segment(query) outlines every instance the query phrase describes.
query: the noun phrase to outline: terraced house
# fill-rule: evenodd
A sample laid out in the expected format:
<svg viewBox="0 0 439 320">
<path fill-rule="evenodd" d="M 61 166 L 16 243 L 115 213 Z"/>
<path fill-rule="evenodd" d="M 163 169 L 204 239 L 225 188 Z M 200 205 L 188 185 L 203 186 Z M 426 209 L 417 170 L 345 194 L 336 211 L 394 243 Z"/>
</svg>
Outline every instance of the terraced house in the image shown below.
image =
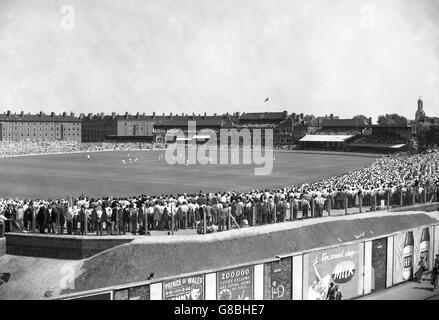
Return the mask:
<svg viewBox="0 0 439 320">
<path fill-rule="evenodd" d="M 19 114 L 12 114 L 10 110 L 0 115 L 0 137 L 1 141 L 23 141 L 27 140 L 38 141 L 45 141 L 68 140 L 81 141 L 81 120 L 75 117 L 74 112 L 69 115 L 65 112 L 63 114 L 57 115 L 53 112 L 49 115 L 47 115 L 42 112 L 35 114 L 26 114 L 22 112 Z"/>
</svg>

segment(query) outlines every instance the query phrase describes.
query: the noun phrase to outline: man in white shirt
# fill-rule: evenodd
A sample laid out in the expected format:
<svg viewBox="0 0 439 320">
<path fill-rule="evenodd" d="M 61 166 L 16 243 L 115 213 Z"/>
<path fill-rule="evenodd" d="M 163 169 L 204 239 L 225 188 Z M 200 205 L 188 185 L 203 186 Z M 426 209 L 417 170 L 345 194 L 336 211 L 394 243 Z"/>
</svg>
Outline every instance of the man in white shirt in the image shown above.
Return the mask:
<svg viewBox="0 0 439 320">
<path fill-rule="evenodd" d="M 105 226 L 107 231 L 107 234 L 112 234 L 113 229 L 114 231 L 113 225 L 114 225 L 111 221 L 112 211 L 112 207 L 111 209 L 110 205 L 106 205 L 105 209 L 107 221 L 106 222 L 107 225 Z"/>
</svg>

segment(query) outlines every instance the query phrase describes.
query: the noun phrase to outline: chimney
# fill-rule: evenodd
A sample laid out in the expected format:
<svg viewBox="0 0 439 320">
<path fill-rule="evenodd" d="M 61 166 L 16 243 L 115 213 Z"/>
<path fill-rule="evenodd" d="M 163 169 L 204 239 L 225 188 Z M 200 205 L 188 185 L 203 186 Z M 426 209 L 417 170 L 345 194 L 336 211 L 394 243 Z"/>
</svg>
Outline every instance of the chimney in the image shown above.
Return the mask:
<svg viewBox="0 0 439 320">
<path fill-rule="evenodd" d="M 103 111 L 100 115 L 100 119 L 103 120 L 104 119 L 104 115 Z"/>
<path fill-rule="evenodd" d="M 138 111 L 136 115 L 137 119 L 140 119 L 140 113 Z"/>
<path fill-rule="evenodd" d="M 64 111 L 62 115 L 65 119 L 67 117 L 67 113 L 65 112 Z"/>
<path fill-rule="evenodd" d="M 153 112 L 153 118 L 155 118 L 156 114 L 157 113 Z"/>
<path fill-rule="evenodd" d="M 44 112 L 40 111 L 39 115 L 42 119 L 43 114 L 43 113 Z M 8 112 L 10 116 L 10 111 L 8 111 Z"/>
<path fill-rule="evenodd" d="M 173 115 L 171 111 L 169 118 L 170 117 L 171 120 L 173 117 Z"/>
<path fill-rule="evenodd" d="M 114 112 L 113 111 L 111 115 L 113 120 L 116 118 L 116 113 Z"/>
<path fill-rule="evenodd" d="M 127 111 L 125 114 L 125 118 L 128 119 L 129 115 L 129 113 Z"/>
<path fill-rule="evenodd" d="M 21 111 L 20 116 L 21 114 L 21 118 L 24 118 L 24 111 Z"/>
<path fill-rule="evenodd" d="M 9 109 L 7 112 L 7 117 L 10 118 L 11 116 L 11 112 Z"/>
<path fill-rule="evenodd" d="M 93 117 L 93 114 L 91 113 L 88 114 L 88 118 L 90 121 Z"/>
<path fill-rule="evenodd" d="M 75 113 L 73 112 L 71 112 L 70 116 L 73 117 L 75 117 Z"/>
<path fill-rule="evenodd" d="M 79 118 L 80 120 L 84 119 L 85 115 L 82 113 L 80 113 Z M 64 111 L 63 116 L 64 117 L 66 116 L 64 115 L 65 113 Z"/>
<path fill-rule="evenodd" d="M 55 112 L 51 112 L 51 117 L 54 118 L 55 116 Z"/>
<path fill-rule="evenodd" d="M 330 117 L 330 119 L 333 120 L 333 114 L 331 112 Z"/>
<path fill-rule="evenodd" d="M 369 119 L 369 125 L 372 125 L 372 117 L 369 117 L 368 121 Z"/>
<path fill-rule="evenodd" d="M 205 111 L 203 119 L 206 119 L 207 115 L 207 113 Z"/>
</svg>

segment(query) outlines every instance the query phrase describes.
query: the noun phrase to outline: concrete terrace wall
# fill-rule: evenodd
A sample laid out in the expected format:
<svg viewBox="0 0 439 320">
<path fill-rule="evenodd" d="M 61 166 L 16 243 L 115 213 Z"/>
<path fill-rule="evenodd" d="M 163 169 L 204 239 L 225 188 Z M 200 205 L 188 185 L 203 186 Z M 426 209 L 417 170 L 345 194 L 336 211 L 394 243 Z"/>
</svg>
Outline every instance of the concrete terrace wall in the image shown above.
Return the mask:
<svg viewBox="0 0 439 320">
<path fill-rule="evenodd" d="M 287 152 L 305 154 L 312 154 L 333 155 L 343 155 L 348 156 L 363 157 L 376 158 L 380 157 L 380 154 L 375 153 L 371 153 L 351 152 L 347 152 L 329 151 L 309 150 L 276 150 L 276 152 Z"/>
<path fill-rule="evenodd" d="M 6 253 L 12 255 L 61 259 L 82 259 L 90 257 L 108 249 L 131 241 L 135 238 L 129 236 L 121 237 L 111 237 L 105 236 L 97 237 L 91 236 L 87 237 L 81 236 L 69 236 L 47 235 L 15 233 L 8 233 L 6 236 Z"/>
<path fill-rule="evenodd" d="M 393 208 L 388 211 L 395 212 L 404 212 L 408 210 L 413 211 L 425 212 L 429 212 L 438 211 L 439 205 L 439 203 L 435 202 L 433 203 L 419 204 L 410 206 L 409 208 L 405 207 Z"/>
<path fill-rule="evenodd" d="M 374 212 L 357 215 L 323 218 L 319 220 L 309 220 L 251 228 L 201 236 L 154 237 L 134 240 L 130 243 L 113 248 L 84 261 L 81 267 L 81 275 L 75 279 L 75 291 L 83 291 L 145 281 L 145 276 L 154 271 L 155 279 L 177 278 L 183 274 L 208 273 L 240 265 L 254 265 L 275 260 L 279 256 L 290 257 L 317 250 L 344 245 L 354 242 L 363 243 L 377 238 L 423 226 L 437 225 L 439 221 L 434 217 L 423 213 L 409 212 L 405 213 Z M 65 294 L 73 292 L 68 289 Z"/>
<path fill-rule="evenodd" d="M 341 285 L 346 299 L 351 299 L 394 286 L 405 280 L 401 278 L 402 255 L 404 239 L 409 232 L 414 233 L 415 245 L 413 267 L 418 263 L 421 234 L 427 226 L 430 230 L 430 268 L 433 257 L 439 252 L 439 212 L 412 212 L 403 213 L 389 212 L 374 212 L 345 216 L 302 221 L 236 230 L 210 235 L 138 238 L 128 244 L 123 244 L 86 259 L 71 261 L 6 255 L 0 258 L 0 269 L 9 270 L 11 265 L 17 265 L 17 270 L 11 270 L 11 280 L 0 288 L 0 299 L 8 296 L 17 299 L 47 299 L 45 292 L 51 290 L 51 299 L 72 299 L 81 298 L 125 300 L 129 299 L 154 300 L 170 299 L 169 283 L 181 283 L 176 279 L 196 279 L 204 285 L 202 298 L 208 300 L 222 299 L 221 292 L 226 284 L 221 279 L 226 276 L 240 275 L 248 299 L 271 299 L 273 293 L 280 293 L 271 287 L 274 282 L 285 286 L 284 300 L 294 300 L 313 299 L 308 290 L 314 279 L 312 264 L 315 258 L 334 255 L 345 252 L 356 252 L 351 260 L 348 255 L 336 259 L 332 266 L 319 264 L 319 272 L 337 277 L 340 272 L 340 262 L 346 267 L 346 262 L 354 263 L 355 277 Z M 68 268 L 74 275 L 71 289 L 67 290 L 61 285 L 65 276 L 64 263 L 71 263 Z M 40 276 L 44 272 L 50 272 L 51 283 L 43 280 L 48 276 Z M 29 286 L 30 279 L 40 279 L 33 285 Z M 150 280 L 146 280 L 152 271 L 155 276 Z M 247 281 L 241 277 L 248 272 Z M 36 293 L 35 285 L 39 287 Z"/>
</svg>

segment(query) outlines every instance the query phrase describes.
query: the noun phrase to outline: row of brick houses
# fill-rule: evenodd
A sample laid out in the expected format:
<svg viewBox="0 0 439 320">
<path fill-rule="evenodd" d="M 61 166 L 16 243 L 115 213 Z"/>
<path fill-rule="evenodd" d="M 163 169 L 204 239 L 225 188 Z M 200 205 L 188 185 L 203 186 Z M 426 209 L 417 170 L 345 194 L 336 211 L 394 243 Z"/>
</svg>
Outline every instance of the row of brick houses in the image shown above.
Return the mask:
<svg viewBox="0 0 439 320">
<path fill-rule="evenodd" d="M 165 136 L 167 131 L 175 129 L 188 133 L 188 125 L 190 121 L 195 121 L 197 130 L 209 129 L 218 134 L 221 129 L 250 129 L 251 134 L 255 128 L 261 130 L 263 143 L 266 129 L 273 129 L 273 145 L 288 145 L 295 144 L 306 135 L 322 129 L 341 126 L 362 128 L 366 127 L 368 123 L 351 120 L 341 120 L 337 118 L 329 117 L 317 118 L 294 113 L 289 115 L 286 111 L 282 112 L 240 113 L 216 115 L 174 114 L 150 115 L 138 113 L 134 115 L 127 113 L 121 115 L 114 113 L 110 115 L 101 114 L 82 114 L 76 117 L 74 113 L 69 114 L 65 113 L 58 115 L 54 113 L 48 115 L 41 112 L 37 114 L 27 114 L 23 112 L 16 114 L 9 111 L 0 115 L 1 141 L 16 141 L 31 140 L 36 141 L 73 140 L 83 142 L 120 142 L 125 141 L 136 142 L 165 142 Z"/>
<path fill-rule="evenodd" d="M 113 113 L 109 115 L 102 113 L 75 116 L 75 113 L 47 114 L 41 112 L 37 114 L 13 113 L 9 111 L 0 115 L 0 141 L 19 141 L 28 140 L 37 141 L 72 140 L 80 142 L 149 142 L 166 143 L 166 134 L 169 130 L 176 129 L 188 134 L 189 122 L 195 122 L 197 131 L 204 129 L 210 129 L 218 135 L 221 129 L 250 129 L 250 133 L 261 131 L 262 144 L 264 143 L 265 129 L 273 130 L 273 142 L 274 146 L 293 145 L 298 145 L 329 149 L 342 146 L 337 142 L 333 142 L 333 135 L 345 136 L 355 142 L 357 147 L 365 148 L 369 145 L 376 149 L 376 142 L 385 139 L 391 144 L 396 141 L 398 144 L 405 143 L 425 127 L 427 122 L 431 126 L 437 125 L 430 119 L 437 120 L 425 116 L 422 100 L 419 100 L 416 120 L 406 125 L 372 125 L 372 118 L 342 119 L 332 115 L 321 117 L 293 113 L 289 115 L 287 111 L 279 112 L 270 112 L 222 114 L 205 115 L 171 114 L 132 114 L 128 113 L 120 114 Z"/>
<path fill-rule="evenodd" d="M 54 113 L 47 115 L 41 112 L 38 114 L 26 114 L 22 112 L 19 114 L 13 114 L 9 111 L 3 114 L 0 114 L 0 134 L 1 141 L 45 140 L 72 140 L 81 141 L 81 137 L 82 133 L 81 128 L 81 120 L 76 117 L 72 112 L 69 116 L 65 111 L 62 115 L 57 115 Z"/>
<path fill-rule="evenodd" d="M 26 140 L 39 141 L 72 140 L 84 142 L 102 142 L 106 141 L 119 142 L 126 141 L 137 142 L 165 142 L 165 136 L 167 131 L 174 129 L 182 130 L 187 135 L 189 122 L 194 121 L 198 130 L 209 129 L 217 133 L 222 129 L 262 129 L 262 137 L 266 128 L 273 129 L 275 144 L 288 144 L 293 143 L 293 132 L 294 124 L 297 120 L 295 114 L 289 116 L 286 111 L 282 112 L 246 113 L 203 115 L 171 114 L 153 115 L 139 114 L 116 114 L 106 115 L 102 113 L 75 116 L 74 112 L 68 115 L 67 113 L 59 114 L 52 113 L 48 115 L 42 112 L 35 114 L 26 114 L 22 112 L 18 114 L 9 111 L 0 115 L 1 141 L 22 141 Z"/>
</svg>

